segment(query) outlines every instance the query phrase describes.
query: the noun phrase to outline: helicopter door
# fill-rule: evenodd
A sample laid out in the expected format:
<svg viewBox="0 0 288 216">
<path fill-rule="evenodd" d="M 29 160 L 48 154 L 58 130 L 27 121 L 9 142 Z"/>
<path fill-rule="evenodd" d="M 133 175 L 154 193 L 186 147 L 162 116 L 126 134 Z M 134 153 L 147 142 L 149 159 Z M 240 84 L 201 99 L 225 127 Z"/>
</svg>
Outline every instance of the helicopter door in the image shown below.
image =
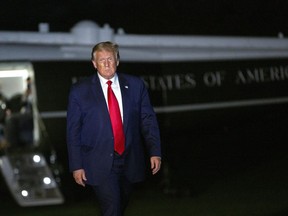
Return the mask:
<svg viewBox="0 0 288 216">
<path fill-rule="evenodd" d="M 29 63 L 0 63 L 0 154 L 0 169 L 3 175 L 5 181 L 10 191 L 17 203 L 21 206 L 29 206 L 59 204 L 64 202 L 64 200 L 51 169 L 39 147 L 41 140 L 39 125 L 41 121 L 37 108 L 36 91 L 34 80 L 33 66 Z"/>
</svg>

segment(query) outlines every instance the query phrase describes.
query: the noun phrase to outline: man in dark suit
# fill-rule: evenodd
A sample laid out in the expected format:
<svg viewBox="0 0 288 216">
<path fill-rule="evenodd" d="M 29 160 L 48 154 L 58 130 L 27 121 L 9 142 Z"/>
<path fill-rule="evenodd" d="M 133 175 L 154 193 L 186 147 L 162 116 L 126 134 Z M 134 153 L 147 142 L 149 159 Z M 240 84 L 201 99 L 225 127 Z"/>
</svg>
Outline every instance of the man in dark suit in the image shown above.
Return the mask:
<svg viewBox="0 0 288 216">
<path fill-rule="evenodd" d="M 104 216 L 122 216 L 127 205 L 132 187 L 133 183 L 143 181 L 145 176 L 145 148 L 150 159 L 152 174 L 156 174 L 160 169 L 161 161 L 161 153 L 159 129 L 156 116 L 151 105 L 147 90 L 142 79 L 129 75 L 115 72 L 119 62 L 119 52 L 117 44 L 110 42 L 102 42 L 93 46 L 92 53 L 92 61 L 93 65 L 97 71 L 94 75 L 72 86 L 69 96 L 69 100 L 67 114 L 67 135 L 69 162 L 70 169 L 77 184 L 84 186 L 87 184 L 92 186 L 100 203 L 101 209 Z M 115 95 L 119 105 L 118 114 L 120 110 L 120 122 L 116 123 L 118 128 L 114 128 L 114 121 L 111 113 L 114 108 L 110 108 L 110 94 Z M 120 151 L 115 147 L 116 143 L 123 143 Z M 109 85 L 114 93 L 109 92 Z M 117 138 L 120 133 L 121 139 Z"/>
</svg>

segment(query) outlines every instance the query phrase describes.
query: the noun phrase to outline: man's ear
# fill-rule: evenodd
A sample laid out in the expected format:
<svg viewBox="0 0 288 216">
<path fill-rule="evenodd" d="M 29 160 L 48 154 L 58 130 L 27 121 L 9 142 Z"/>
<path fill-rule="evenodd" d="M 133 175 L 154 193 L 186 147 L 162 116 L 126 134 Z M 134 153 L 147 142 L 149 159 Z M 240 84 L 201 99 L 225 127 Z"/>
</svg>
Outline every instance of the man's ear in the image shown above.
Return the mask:
<svg viewBox="0 0 288 216">
<path fill-rule="evenodd" d="M 94 60 L 92 60 L 92 63 L 95 69 L 97 69 L 96 62 L 95 64 Z"/>
<path fill-rule="evenodd" d="M 117 67 L 119 64 L 119 60 L 117 60 Z"/>
</svg>

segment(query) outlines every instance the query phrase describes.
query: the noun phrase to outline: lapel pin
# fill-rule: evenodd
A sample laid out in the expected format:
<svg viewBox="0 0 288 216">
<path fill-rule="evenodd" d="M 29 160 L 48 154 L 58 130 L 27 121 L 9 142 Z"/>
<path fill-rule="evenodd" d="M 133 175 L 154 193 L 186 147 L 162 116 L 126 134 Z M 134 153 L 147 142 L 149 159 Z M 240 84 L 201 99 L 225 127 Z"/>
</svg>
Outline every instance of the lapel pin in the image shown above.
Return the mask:
<svg viewBox="0 0 288 216">
<path fill-rule="evenodd" d="M 125 86 L 126 89 L 128 89 L 128 86 Z"/>
</svg>

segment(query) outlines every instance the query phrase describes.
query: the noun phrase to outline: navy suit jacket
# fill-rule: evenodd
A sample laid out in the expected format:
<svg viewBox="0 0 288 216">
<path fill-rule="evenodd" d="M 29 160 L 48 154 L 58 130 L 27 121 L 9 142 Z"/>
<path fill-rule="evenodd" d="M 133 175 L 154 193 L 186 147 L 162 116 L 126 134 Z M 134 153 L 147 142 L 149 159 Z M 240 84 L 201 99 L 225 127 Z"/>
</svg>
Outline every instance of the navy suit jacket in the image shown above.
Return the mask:
<svg viewBox="0 0 288 216">
<path fill-rule="evenodd" d="M 67 112 L 67 139 L 69 162 L 70 171 L 84 168 L 87 180 L 86 184 L 95 185 L 100 184 L 110 172 L 112 166 L 114 154 L 113 134 L 108 109 L 98 75 L 95 74 L 87 79 L 75 84 L 71 87 Z M 140 78 L 125 74 L 118 73 L 118 77 L 122 96 L 123 110 L 123 121 L 126 140 L 125 146 L 125 173 L 128 179 L 132 182 L 136 182 L 144 180 L 145 174 L 145 151 L 150 156 L 161 156 L 160 141 L 160 135 L 155 113 L 151 105 L 148 93 L 143 81 Z"/>
</svg>

